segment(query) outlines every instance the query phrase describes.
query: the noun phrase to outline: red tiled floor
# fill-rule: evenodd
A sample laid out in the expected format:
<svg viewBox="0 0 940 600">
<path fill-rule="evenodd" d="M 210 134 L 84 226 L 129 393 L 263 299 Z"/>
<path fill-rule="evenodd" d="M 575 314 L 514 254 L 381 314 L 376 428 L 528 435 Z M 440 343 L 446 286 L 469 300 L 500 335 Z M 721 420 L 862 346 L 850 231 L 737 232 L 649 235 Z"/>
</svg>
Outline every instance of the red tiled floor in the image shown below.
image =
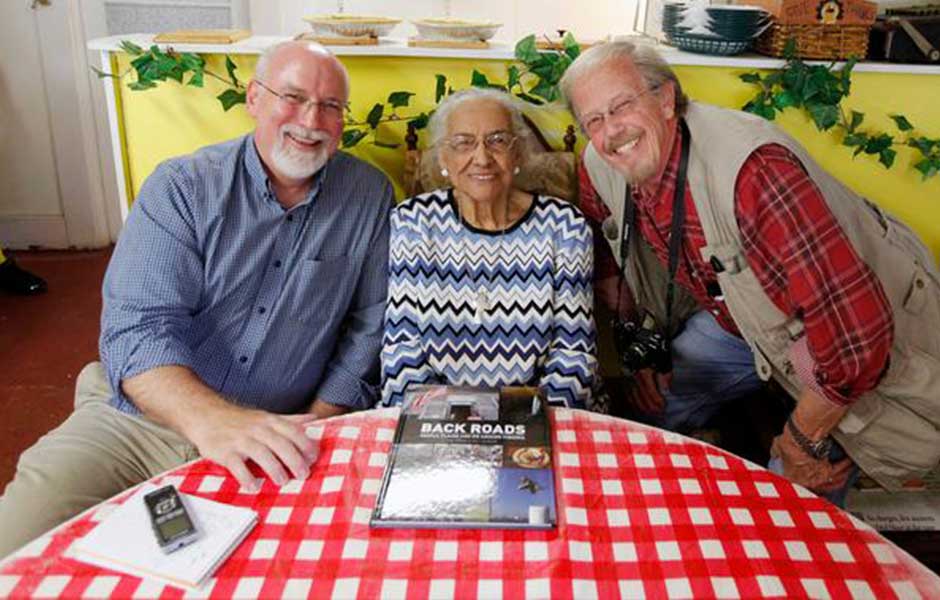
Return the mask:
<svg viewBox="0 0 940 600">
<path fill-rule="evenodd" d="M 14 254 L 19 265 L 46 279 L 50 290 L 45 294 L 32 297 L 18 297 L 0 293 L 0 415 L 0 490 L 13 476 L 17 457 L 41 435 L 61 422 L 71 411 L 75 376 L 86 363 L 96 359 L 101 302 L 100 285 L 111 253 L 110 249 L 76 252 L 22 252 Z"/>
</svg>

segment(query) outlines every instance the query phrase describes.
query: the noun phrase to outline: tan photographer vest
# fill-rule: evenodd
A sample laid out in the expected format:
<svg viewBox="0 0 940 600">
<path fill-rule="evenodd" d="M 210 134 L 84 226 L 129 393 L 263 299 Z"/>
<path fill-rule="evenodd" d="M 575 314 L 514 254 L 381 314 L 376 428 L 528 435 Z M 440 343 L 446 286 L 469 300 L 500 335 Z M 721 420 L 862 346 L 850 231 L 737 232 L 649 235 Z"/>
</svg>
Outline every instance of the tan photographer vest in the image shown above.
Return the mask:
<svg viewBox="0 0 940 600">
<path fill-rule="evenodd" d="M 888 489 L 898 490 L 905 481 L 923 475 L 940 462 L 940 272 L 929 251 L 909 228 L 840 183 L 820 167 L 797 142 L 767 120 L 749 114 L 691 102 L 685 118 L 692 138 L 688 182 L 707 242 L 701 253 L 706 262 L 716 256 L 726 268 L 718 277 L 731 316 L 754 354 L 757 372 L 765 381 L 772 377 L 797 398 L 802 386 L 787 358 L 790 345 L 804 333 L 802 320 L 782 313 L 767 296 L 745 260 L 735 214 L 734 193 L 737 175 L 746 158 L 759 146 L 770 143 L 780 144 L 797 155 L 856 251 L 878 277 L 891 306 L 894 323 L 894 336 L 889 369 L 876 389 L 861 396 L 832 433 L 862 470 Z M 624 274 L 640 305 L 662 305 L 667 271 L 649 251 L 633 251 L 632 244 Z M 612 212 L 619 233 L 622 229 L 625 182 L 589 145 L 584 160 L 593 185 Z M 619 262 L 619 235 L 611 244 Z M 659 292 L 641 289 L 658 285 Z"/>
</svg>

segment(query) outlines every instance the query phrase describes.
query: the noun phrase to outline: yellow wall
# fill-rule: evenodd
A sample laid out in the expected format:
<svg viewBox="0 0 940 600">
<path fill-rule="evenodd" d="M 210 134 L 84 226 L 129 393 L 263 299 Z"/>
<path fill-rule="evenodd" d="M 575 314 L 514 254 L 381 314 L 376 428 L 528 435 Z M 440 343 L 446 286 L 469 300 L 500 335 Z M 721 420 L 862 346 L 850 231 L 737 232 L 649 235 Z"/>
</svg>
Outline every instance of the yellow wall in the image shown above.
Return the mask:
<svg viewBox="0 0 940 600">
<path fill-rule="evenodd" d="M 224 88 L 207 76 L 205 89 L 184 88 L 172 81 L 146 92 L 133 92 L 123 88 L 119 95 L 130 197 L 137 193 L 142 182 L 161 160 L 251 131 L 252 121 L 241 105 L 224 114 L 214 96 Z M 802 112 L 791 110 L 778 120 L 781 126 L 803 143 L 820 164 L 856 190 L 910 224 L 940 258 L 940 176 L 922 183 L 919 173 L 909 168 L 916 156 L 912 149 L 900 148 L 894 169 L 886 170 L 873 157 L 863 156 L 852 159 L 850 149 L 837 145 L 835 133 L 820 133 Z M 353 78 L 352 109 L 360 121 L 376 101 L 384 101 L 390 91 L 401 90 L 413 91 L 412 106 L 398 111 L 405 116 L 433 107 L 436 72 L 445 74 L 453 88 L 467 87 L 473 68 L 486 73 L 492 81 L 505 81 L 505 61 L 357 56 L 342 58 Z M 940 103 L 936 102 L 940 76 L 868 73 L 856 72 L 847 108 L 866 113 L 866 127 L 895 133 L 889 114 L 901 113 L 929 137 L 940 137 Z M 738 75 L 751 69 L 679 66 L 675 68 L 687 92 L 693 99 L 738 109 L 753 95 L 755 88 L 738 80 Z M 401 197 L 402 149 L 390 150 L 371 145 L 366 138 L 352 152 L 380 167 L 393 181 Z M 380 140 L 402 141 L 405 130 L 404 122 L 380 125 Z M 247 79 L 253 69 L 257 56 L 233 56 L 240 77 Z M 209 70 L 225 73 L 222 55 L 209 56 Z M 568 124 L 570 118 L 556 109 L 554 115 L 539 123 Z M 549 141 L 559 147 L 563 126 L 548 132 Z M 127 67 L 127 55 L 119 54 L 114 66 L 122 73 Z"/>
</svg>

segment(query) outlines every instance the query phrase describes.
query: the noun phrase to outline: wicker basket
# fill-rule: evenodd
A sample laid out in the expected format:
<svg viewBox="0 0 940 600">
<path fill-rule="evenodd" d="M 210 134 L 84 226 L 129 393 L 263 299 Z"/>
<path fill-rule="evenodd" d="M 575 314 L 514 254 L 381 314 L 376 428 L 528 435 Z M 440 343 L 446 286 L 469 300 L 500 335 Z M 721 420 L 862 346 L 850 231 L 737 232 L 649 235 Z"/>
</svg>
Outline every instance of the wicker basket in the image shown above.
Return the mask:
<svg viewBox="0 0 940 600">
<path fill-rule="evenodd" d="M 862 59 L 866 56 L 871 25 L 779 24 L 775 23 L 756 40 L 755 49 L 763 54 L 782 58 L 787 41 L 791 38 L 796 39 L 796 53 L 798 57 L 808 59 L 845 59 L 851 56 Z"/>
</svg>

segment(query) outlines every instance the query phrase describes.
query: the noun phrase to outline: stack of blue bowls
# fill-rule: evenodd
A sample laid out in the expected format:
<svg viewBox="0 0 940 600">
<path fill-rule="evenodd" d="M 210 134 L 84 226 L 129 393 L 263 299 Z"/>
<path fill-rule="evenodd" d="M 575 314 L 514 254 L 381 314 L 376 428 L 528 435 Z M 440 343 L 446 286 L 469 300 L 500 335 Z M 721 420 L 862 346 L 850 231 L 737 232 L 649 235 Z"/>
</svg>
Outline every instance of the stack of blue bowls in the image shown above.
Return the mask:
<svg viewBox="0 0 940 600">
<path fill-rule="evenodd" d="M 708 13 L 710 34 L 690 33 L 688 28 L 680 25 L 686 5 L 679 2 L 663 4 L 663 31 L 669 43 L 683 50 L 707 54 L 726 55 L 737 54 L 746 50 L 751 46 L 752 42 L 765 28 L 769 19 L 769 14 L 761 8 L 750 6 L 730 5 L 710 6 L 706 9 Z"/>
</svg>

